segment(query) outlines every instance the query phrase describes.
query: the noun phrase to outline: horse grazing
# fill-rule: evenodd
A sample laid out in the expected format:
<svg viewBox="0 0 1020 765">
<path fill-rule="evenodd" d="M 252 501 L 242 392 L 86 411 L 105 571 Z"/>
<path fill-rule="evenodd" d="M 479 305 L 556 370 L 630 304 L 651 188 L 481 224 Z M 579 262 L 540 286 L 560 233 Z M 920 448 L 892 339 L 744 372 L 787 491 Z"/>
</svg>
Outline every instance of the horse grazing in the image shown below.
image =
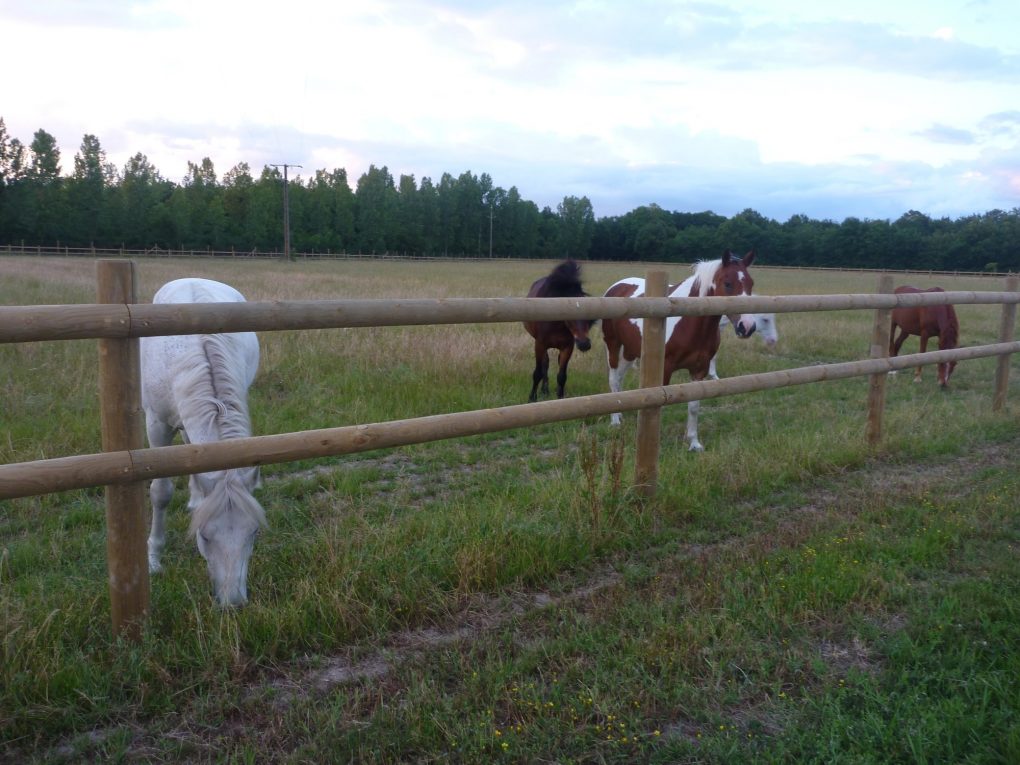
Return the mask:
<svg viewBox="0 0 1020 765">
<path fill-rule="evenodd" d="M 694 381 L 707 378 L 711 361 L 716 354 L 720 343 L 720 315 L 667 317 L 663 384 L 667 386 L 676 369 L 687 369 Z M 752 249 L 742 259 L 727 250 L 721 259 L 695 264 L 692 276 L 667 291 L 669 297 L 693 297 L 751 295 L 754 282 L 748 270 L 756 255 Z M 611 392 L 619 392 L 625 375 L 641 354 L 643 319 L 618 318 L 602 320 L 603 335 L 607 349 L 609 368 L 609 384 Z M 605 297 L 644 297 L 645 284 L 643 279 L 631 277 L 617 282 L 606 291 Z M 688 415 L 686 436 L 692 451 L 702 451 L 703 447 L 698 438 L 697 426 L 700 401 L 690 401 L 688 405 Z M 756 324 L 753 314 L 728 315 L 739 338 L 747 339 L 755 332 Z M 615 426 L 621 423 L 621 415 L 615 412 L 610 419 Z"/>
<path fill-rule="evenodd" d="M 892 322 L 890 336 L 890 356 L 895 358 L 908 335 L 920 335 L 920 353 L 926 352 L 928 338 L 934 336 L 938 337 L 940 350 L 957 348 L 959 336 L 959 324 L 953 304 L 913 307 L 899 307 L 892 310 Z M 949 380 L 956 366 L 956 361 L 938 363 L 937 368 L 938 383 L 943 388 L 948 387 Z M 894 294 L 909 294 L 925 292 L 945 292 L 940 286 L 924 290 L 908 286 L 901 286 L 894 289 Z M 920 382 L 922 366 L 918 366 L 915 371 L 914 382 Z M 896 328 L 900 328 L 900 336 L 896 337 Z"/>
<path fill-rule="evenodd" d="M 768 348 L 773 348 L 778 342 L 778 332 L 774 313 L 753 314 L 753 316 L 757 333 Z M 716 368 L 716 361 L 717 355 L 711 359 L 708 377 L 711 379 L 719 379 Z M 720 321 L 720 328 L 731 324 L 727 317 L 723 316 Z"/>
<path fill-rule="evenodd" d="M 523 323 L 526 330 L 534 339 L 535 365 L 529 402 L 536 402 L 539 385 L 544 396 L 549 394 L 548 372 L 549 366 L 549 349 L 558 349 L 557 398 L 563 398 L 567 376 L 567 367 L 575 346 L 582 352 L 589 351 L 591 344 L 588 334 L 594 321 L 582 319 L 565 321 L 536 321 Z M 587 297 L 581 286 L 581 267 L 573 260 L 567 260 L 556 266 L 550 274 L 535 281 L 530 288 L 527 297 Z"/>
<path fill-rule="evenodd" d="M 259 344 L 254 332 L 222 334 L 144 337 L 140 341 L 142 399 L 149 443 L 153 447 L 169 445 L 178 430 L 186 443 L 207 443 L 252 435 L 246 394 L 255 376 L 259 361 Z M 242 468 L 194 474 L 189 479 L 190 531 L 207 563 L 215 597 L 221 606 L 241 606 L 247 602 L 247 570 L 257 530 L 266 524 L 264 510 L 251 493 L 259 483 L 258 468 Z M 166 283 L 155 294 L 153 303 L 245 302 L 239 291 L 223 283 L 199 278 L 185 278 Z M 150 572 L 161 571 L 160 559 L 165 540 L 165 511 L 174 490 L 170 478 L 154 478 L 149 491 L 153 509 L 148 551 Z"/>
</svg>

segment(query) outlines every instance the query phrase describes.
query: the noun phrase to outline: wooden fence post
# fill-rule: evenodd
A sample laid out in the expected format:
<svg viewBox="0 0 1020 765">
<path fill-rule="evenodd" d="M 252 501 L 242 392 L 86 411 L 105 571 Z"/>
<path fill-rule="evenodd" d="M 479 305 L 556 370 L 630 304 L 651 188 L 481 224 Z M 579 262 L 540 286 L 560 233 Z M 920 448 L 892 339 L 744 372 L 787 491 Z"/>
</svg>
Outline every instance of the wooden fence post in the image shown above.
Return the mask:
<svg viewBox="0 0 1020 765">
<path fill-rule="evenodd" d="M 150 589 L 147 555 L 147 531 L 144 482 L 106 486 L 107 559 L 112 623 L 115 636 L 123 636 L 135 642 L 139 641 L 148 614 Z M 108 452 L 143 448 L 139 342 L 137 338 L 99 339 L 99 375 L 102 441 L 103 449 Z M 97 303 L 137 303 L 134 261 L 100 259 L 97 263 Z"/>
<path fill-rule="evenodd" d="M 995 389 L 993 401 L 993 412 L 1002 409 L 1005 403 L 1008 390 L 1009 380 L 1010 354 L 1004 354 L 998 358 L 995 380 Z M 1013 341 L 1017 307 L 1016 303 L 1004 303 L 1002 307 L 999 337 L 999 342 L 1009 342 Z M 1015 274 L 1011 274 L 1006 278 L 1005 291 L 1010 292 L 1016 292 L 1020 287 L 1020 278 Z"/>
<path fill-rule="evenodd" d="M 870 447 L 876 447 L 881 442 L 887 371 L 870 375 L 868 401 L 867 442 Z M 870 352 L 871 359 L 887 357 L 889 352 L 889 339 L 891 328 L 891 309 L 881 308 L 876 310 Z M 893 279 L 891 274 L 882 274 L 879 279 L 877 292 L 881 294 L 893 293 Z"/>
<path fill-rule="evenodd" d="M 647 498 L 654 497 L 657 481 L 660 439 L 661 407 L 641 409 L 638 414 L 635 482 L 637 490 Z M 658 318 L 644 318 L 643 323 L 641 359 L 640 364 L 642 388 L 663 386 L 666 317 Z M 667 274 L 663 271 L 647 271 L 644 297 L 665 297 L 667 293 Z"/>
</svg>

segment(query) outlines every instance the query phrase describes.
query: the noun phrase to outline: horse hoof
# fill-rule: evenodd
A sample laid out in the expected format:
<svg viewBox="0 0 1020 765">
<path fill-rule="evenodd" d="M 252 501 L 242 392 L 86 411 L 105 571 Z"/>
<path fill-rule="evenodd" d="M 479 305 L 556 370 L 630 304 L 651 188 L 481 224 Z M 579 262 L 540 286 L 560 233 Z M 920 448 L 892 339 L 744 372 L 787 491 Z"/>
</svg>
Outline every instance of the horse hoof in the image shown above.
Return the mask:
<svg viewBox="0 0 1020 765">
<path fill-rule="evenodd" d="M 705 447 L 699 442 L 692 442 L 689 447 L 689 451 L 696 452 L 703 452 Z"/>
<path fill-rule="evenodd" d="M 161 562 L 149 560 L 149 574 L 155 574 L 160 573 L 162 570 Z"/>
</svg>

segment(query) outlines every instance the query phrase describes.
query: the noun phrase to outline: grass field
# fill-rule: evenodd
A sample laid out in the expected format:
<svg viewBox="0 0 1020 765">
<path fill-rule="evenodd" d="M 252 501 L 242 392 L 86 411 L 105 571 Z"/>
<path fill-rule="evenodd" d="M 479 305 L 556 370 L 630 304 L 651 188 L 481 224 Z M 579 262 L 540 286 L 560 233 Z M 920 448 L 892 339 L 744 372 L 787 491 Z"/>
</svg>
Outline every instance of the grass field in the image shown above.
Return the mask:
<svg viewBox="0 0 1020 765">
<path fill-rule="evenodd" d="M 260 494 L 271 527 L 257 541 L 249 578 L 250 607 L 231 613 L 213 608 L 204 563 L 187 535 L 183 490 L 171 505 L 164 573 L 153 579 L 151 624 L 141 647 L 121 646 L 110 639 L 101 489 L 0 502 L 0 759 L 22 762 L 144 761 L 335 762 L 1020 762 L 1020 601 L 1017 401 L 995 414 L 990 410 L 995 360 L 961 363 L 948 393 L 937 389 L 932 368 L 919 386 L 904 372 L 888 381 L 885 442 L 877 452 L 864 446 L 866 378 L 705 401 L 701 418 L 702 455 L 683 447 L 684 406 L 664 412 L 659 496 L 645 505 L 631 496 L 633 415 L 617 430 L 602 418 L 379 452 L 268 467 Z M 530 386 L 532 343 L 519 324 L 261 333 L 262 364 L 250 398 L 257 435 L 524 403 Z M 192 274 L 229 281 L 253 300 L 287 299 L 522 296 L 550 262 L 139 261 L 142 299 L 168 279 Z M 99 451 L 95 340 L 0 346 L 0 462 Z M 719 362 L 722 377 L 867 357 L 872 313 L 780 314 L 778 350 L 725 335 Z M 89 260 L 0 258 L 0 305 L 94 302 L 94 263 Z M 877 274 L 768 269 L 752 268 L 760 294 L 873 292 Z M 596 328 L 593 351 L 572 360 L 568 396 L 606 392 L 605 354 Z M 998 307 L 960 306 L 963 345 L 996 341 Z M 585 286 L 594 295 L 646 265 L 585 264 Z M 896 282 L 953 289 L 1002 289 L 997 279 L 909 276 Z"/>
</svg>

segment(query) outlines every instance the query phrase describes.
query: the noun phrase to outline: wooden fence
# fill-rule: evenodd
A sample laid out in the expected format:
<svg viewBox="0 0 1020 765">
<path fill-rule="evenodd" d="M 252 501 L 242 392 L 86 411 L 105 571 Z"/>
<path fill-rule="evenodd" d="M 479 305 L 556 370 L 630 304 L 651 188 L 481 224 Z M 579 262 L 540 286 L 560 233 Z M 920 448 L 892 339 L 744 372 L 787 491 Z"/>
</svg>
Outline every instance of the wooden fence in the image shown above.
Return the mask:
<svg viewBox="0 0 1020 765">
<path fill-rule="evenodd" d="M 134 262 L 106 259 L 97 263 L 97 303 L 84 305 L 0 307 L 0 343 L 99 338 L 102 453 L 0 465 L 0 500 L 102 485 L 107 486 L 108 562 L 112 622 L 115 633 L 138 639 L 148 612 L 149 592 L 146 546 L 145 482 L 154 478 L 344 454 L 473 435 L 626 411 L 640 411 L 635 483 L 646 496 L 654 493 L 658 458 L 659 412 L 663 406 L 789 386 L 870 375 L 867 438 L 873 445 L 881 440 L 886 373 L 925 364 L 998 356 L 993 407 L 1002 408 L 1008 388 L 1010 354 L 1020 351 L 1014 335 L 1019 279 L 1010 275 L 1002 292 L 963 291 L 893 295 L 890 274 L 880 277 L 878 294 L 688 298 L 545 298 L 303 301 L 172 305 L 137 304 Z M 620 317 L 645 318 L 642 387 L 635 390 L 402 420 L 239 439 L 215 443 L 143 448 L 138 337 L 201 333 Z M 760 312 L 807 312 L 870 308 L 876 311 L 870 359 L 665 386 L 661 384 L 665 321 L 668 316 Z M 1002 304 L 999 343 L 887 358 L 890 316 L 893 307 L 944 304 Z M 665 273 L 650 271 L 647 278 L 649 292 L 665 293 Z"/>
</svg>

